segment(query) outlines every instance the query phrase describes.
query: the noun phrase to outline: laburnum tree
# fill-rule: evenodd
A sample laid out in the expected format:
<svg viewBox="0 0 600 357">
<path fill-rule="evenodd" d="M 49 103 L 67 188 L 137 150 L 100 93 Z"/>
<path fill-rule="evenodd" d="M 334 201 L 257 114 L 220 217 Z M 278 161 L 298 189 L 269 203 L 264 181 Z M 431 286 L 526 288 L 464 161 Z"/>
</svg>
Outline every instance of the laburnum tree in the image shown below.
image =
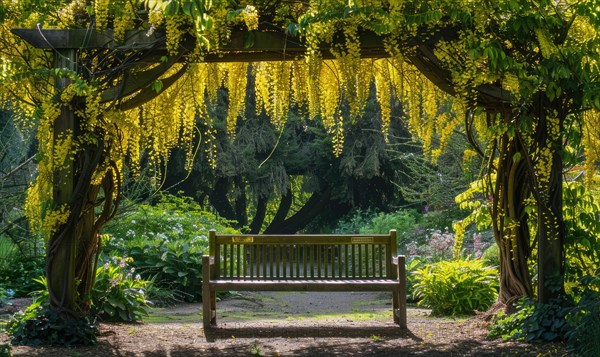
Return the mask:
<svg viewBox="0 0 600 357">
<path fill-rule="evenodd" d="M 208 114 L 220 87 L 228 89 L 227 128 L 231 136 L 244 117 L 248 62 L 256 62 L 254 88 L 259 106 L 267 113 L 276 132 L 284 126 L 291 103 L 305 107 L 310 118 L 318 118 L 332 139 L 332 152 L 339 157 L 344 149 L 344 123 L 352 123 L 364 110 L 370 87 L 374 85 L 381 112 L 381 131 L 388 133 L 391 101 L 400 100 L 412 132 L 421 138 L 425 149 L 435 160 L 455 129 L 464 130 L 475 149 L 489 164 L 481 186 L 489 200 L 472 205 L 489 207 L 495 238 L 500 248 L 501 273 L 500 303 L 536 293 L 528 269 L 528 258 L 537 250 L 538 298 L 543 302 L 560 293 L 564 259 L 563 246 L 566 232 L 562 212 L 562 172 L 571 147 L 585 150 L 589 176 L 595 170 L 597 137 L 591 129 L 599 124 L 600 93 L 599 42 L 600 12 L 596 1 L 528 1 L 520 0 L 474 1 L 327 0 L 293 1 L 158 0 L 42 1 L 7 1 L 0 4 L 2 70 L 0 96 L 18 114 L 19 125 L 36 126 L 38 135 L 38 176 L 28 192 L 27 209 L 30 220 L 46 238 L 48 285 L 51 309 L 69 317 L 84 316 L 88 313 L 102 226 L 112 217 L 119 201 L 121 171 L 126 162 L 136 170 L 142 152 L 146 152 L 158 176 L 170 152 L 176 145 L 189 153 L 188 168 L 193 164 L 193 136 L 206 144 L 209 165 L 218 162 L 212 118 Z M 351 113 L 342 116 L 341 102 L 347 102 Z M 201 119 L 203 130 L 196 134 L 196 118 Z"/>
</svg>

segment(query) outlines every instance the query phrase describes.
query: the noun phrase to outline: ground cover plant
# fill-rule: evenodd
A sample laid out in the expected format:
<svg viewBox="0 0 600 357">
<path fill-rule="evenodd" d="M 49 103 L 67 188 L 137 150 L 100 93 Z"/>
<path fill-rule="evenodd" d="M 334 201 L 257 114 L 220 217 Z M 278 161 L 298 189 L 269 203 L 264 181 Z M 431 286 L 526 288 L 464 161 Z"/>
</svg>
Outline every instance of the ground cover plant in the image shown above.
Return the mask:
<svg viewBox="0 0 600 357">
<path fill-rule="evenodd" d="M 176 301 L 198 301 L 201 296 L 202 255 L 208 250 L 208 230 L 215 229 L 220 233 L 239 233 L 239 231 L 231 227 L 231 223 L 204 210 L 189 197 L 181 197 L 165 194 L 157 198 L 154 204 L 138 204 L 130 211 L 123 213 L 107 226 L 105 231 L 103 251 L 106 257 L 117 256 L 131 258 L 130 264 L 141 277 L 152 282 L 148 298 L 156 304 L 170 304 Z"/>
</svg>

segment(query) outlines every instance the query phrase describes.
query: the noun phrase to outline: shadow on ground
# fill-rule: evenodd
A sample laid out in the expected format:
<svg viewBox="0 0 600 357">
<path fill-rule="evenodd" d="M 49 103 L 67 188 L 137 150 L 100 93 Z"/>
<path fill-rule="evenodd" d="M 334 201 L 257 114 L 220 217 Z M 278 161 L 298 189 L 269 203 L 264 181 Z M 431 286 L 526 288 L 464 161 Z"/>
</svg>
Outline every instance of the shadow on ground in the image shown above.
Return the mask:
<svg viewBox="0 0 600 357">
<path fill-rule="evenodd" d="M 320 293 L 251 293 L 227 299 L 217 304 L 218 326 L 206 330 L 202 328 L 201 305 L 189 304 L 156 311 L 146 323 L 137 325 L 117 324 L 101 324 L 97 345 L 72 348 L 14 346 L 13 356 L 76 357 L 106 356 L 123 357 L 258 356 L 566 356 L 561 345 L 537 345 L 486 339 L 486 330 L 479 320 L 454 320 L 428 317 L 428 310 L 410 308 L 408 312 L 408 329 L 401 329 L 392 322 L 390 298 L 379 293 L 324 294 Z M 0 343 L 6 341 L 6 335 L 0 334 Z"/>
</svg>

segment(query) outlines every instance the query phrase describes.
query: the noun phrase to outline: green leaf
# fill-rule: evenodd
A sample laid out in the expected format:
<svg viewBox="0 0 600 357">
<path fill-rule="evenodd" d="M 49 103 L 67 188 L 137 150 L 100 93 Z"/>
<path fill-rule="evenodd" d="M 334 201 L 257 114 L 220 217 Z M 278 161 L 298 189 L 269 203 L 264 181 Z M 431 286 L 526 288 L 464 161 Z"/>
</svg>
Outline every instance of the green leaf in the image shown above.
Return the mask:
<svg viewBox="0 0 600 357">
<path fill-rule="evenodd" d="M 159 93 L 161 92 L 163 85 L 162 81 L 158 80 L 157 80 L 152 83 L 151 87 L 154 92 Z"/>
<path fill-rule="evenodd" d="M 164 12 L 165 16 L 170 17 L 174 16 L 175 15 L 179 12 L 179 5 L 178 1 L 174 0 L 172 0 L 168 2 L 164 10 Z"/>
</svg>

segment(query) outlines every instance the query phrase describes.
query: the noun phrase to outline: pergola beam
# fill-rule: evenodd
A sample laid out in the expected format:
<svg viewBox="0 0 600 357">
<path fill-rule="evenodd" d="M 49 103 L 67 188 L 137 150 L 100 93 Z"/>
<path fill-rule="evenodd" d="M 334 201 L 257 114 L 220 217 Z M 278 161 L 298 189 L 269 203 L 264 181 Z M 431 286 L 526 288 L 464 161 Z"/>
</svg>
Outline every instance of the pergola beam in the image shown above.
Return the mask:
<svg viewBox="0 0 600 357">
<path fill-rule="evenodd" d="M 155 32 L 150 34 L 146 31 L 140 30 L 126 31 L 124 41 L 120 43 L 116 41 L 112 30 L 100 31 L 89 29 L 13 29 L 12 32 L 37 48 L 53 50 L 71 49 L 82 50 L 93 50 L 104 49 L 128 52 L 132 51 L 149 50 L 166 53 L 165 37 L 163 33 Z M 203 62 L 248 62 L 294 60 L 300 58 L 306 54 L 308 48 L 296 38 L 279 31 L 233 31 L 228 43 L 204 56 Z M 368 58 L 390 57 L 384 49 L 382 38 L 372 33 L 364 33 L 360 35 L 361 49 L 361 57 Z M 194 40 L 191 38 L 183 41 L 182 48 L 191 52 L 194 48 Z M 318 49 L 325 59 L 332 58 L 330 47 L 322 47 Z"/>
<path fill-rule="evenodd" d="M 56 50 L 98 50 L 102 49 L 126 52 L 139 51 L 148 51 L 146 58 L 155 58 L 154 63 L 159 63 L 161 57 L 168 56 L 165 34 L 157 31 L 149 34 L 147 30 L 138 30 L 126 31 L 124 39 L 121 43 L 115 41 L 113 30 L 99 31 L 91 29 L 13 29 L 12 32 L 37 48 Z M 308 48 L 296 37 L 290 36 L 282 31 L 232 31 L 228 43 L 213 51 L 208 53 L 202 58 L 202 62 L 252 62 L 297 60 L 306 55 Z M 452 95 L 456 94 L 450 73 L 441 64 L 435 55 L 433 49 L 436 42 L 442 39 L 451 39 L 457 35 L 451 28 L 439 28 L 434 35 L 415 36 L 406 45 L 414 49 L 404 54 L 406 60 L 414 65 L 439 88 Z M 511 102 L 510 93 L 503 91 L 497 86 L 486 84 L 479 86 L 478 104 L 489 109 L 502 108 Z M 383 37 L 371 32 L 363 32 L 359 34 L 360 44 L 360 57 L 365 58 L 383 58 L 391 56 L 384 48 Z M 192 37 L 183 40 L 181 45 L 182 53 L 194 51 L 195 42 Z M 323 59 L 334 59 L 330 45 L 317 48 Z M 186 55 L 179 56 L 179 61 L 186 62 Z"/>
</svg>

